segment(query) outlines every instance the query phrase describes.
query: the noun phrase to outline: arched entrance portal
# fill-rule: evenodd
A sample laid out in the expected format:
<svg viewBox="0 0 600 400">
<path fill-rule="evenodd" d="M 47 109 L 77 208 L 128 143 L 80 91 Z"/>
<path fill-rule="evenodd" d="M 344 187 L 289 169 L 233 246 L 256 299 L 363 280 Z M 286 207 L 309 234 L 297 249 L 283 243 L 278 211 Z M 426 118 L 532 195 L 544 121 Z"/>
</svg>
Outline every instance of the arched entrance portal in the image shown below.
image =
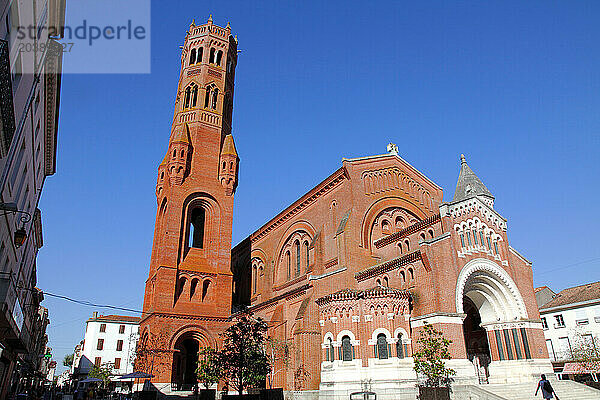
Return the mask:
<svg viewBox="0 0 600 400">
<path fill-rule="evenodd" d="M 189 332 L 178 338 L 175 344 L 174 349 L 172 372 L 172 385 L 178 390 L 190 390 L 193 384 L 197 382 L 196 371 L 200 347 L 206 346 L 203 336 L 195 332 Z"/>
<path fill-rule="evenodd" d="M 487 378 L 489 374 L 488 367 L 491 360 L 490 350 L 486 331 L 481 325 L 481 317 L 477 308 L 473 301 L 465 296 L 463 299 L 464 312 L 466 317 L 463 323 L 463 332 L 467 355 L 468 359 L 473 363 L 480 383 L 487 382 Z"/>
<path fill-rule="evenodd" d="M 488 366 L 491 361 L 500 361 L 491 357 L 488 333 L 493 335 L 495 327 L 501 324 L 514 323 L 523 319 L 527 319 L 527 314 L 523 300 L 515 283 L 504 269 L 489 259 L 475 259 L 466 264 L 461 271 L 458 278 L 456 294 L 456 307 L 458 312 L 466 314 L 463 326 L 463 331 L 467 356 L 473 363 L 480 381 L 486 381 L 489 375 Z"/>
</svg>

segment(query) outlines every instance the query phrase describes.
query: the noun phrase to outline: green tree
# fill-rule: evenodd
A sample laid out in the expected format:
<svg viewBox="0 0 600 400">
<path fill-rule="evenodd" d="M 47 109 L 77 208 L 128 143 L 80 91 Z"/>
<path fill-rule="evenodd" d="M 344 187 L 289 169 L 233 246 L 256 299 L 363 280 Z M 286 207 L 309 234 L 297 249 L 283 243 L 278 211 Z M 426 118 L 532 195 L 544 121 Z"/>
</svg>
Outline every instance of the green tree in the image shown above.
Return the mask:
<svg viewBox="0 0 600 400">
<path fill-rule="evenodd" d="M 448 349 L 452 341 L 443 337 L 443 333 L 437 330 L 429 324 L 425 324 L 417 342 L 419 350 L 413 354 L 414 364 L 414 369 L 416 373 L 426 377 L 425 386 L 436 387 L 449 386 L 456 372 L 452 369 L 446 367 L 444 360 L 448 360 L 451 358 Z"/>
<path fill-rule="evenodd" d="M 219 353 L 224 372 L 224 376 L 227 382 L 237 389 L 240 395 L 249 387 L 258 386 L 264 382 L 271 369 L 269 359 L 265 353 L 264 347 L 266 339 L 267 325 L 261 318 L 256 319 L 245 313 L 237 316 L 237 322 L 231 326 L 222 334 L 223 340 L 223 347 Z"/>
<path fill-rule="evenodd" d="M 596 371 L 600 369 L 600 338 L 594 336 L 578 329 L 574 332 L 571 350 L 572 356 L 572 360 L 579 363 L 579 368 L 581 368 L 583 373 L 587 373 L 587 371 Z"/>
<path fill-rule="evenodd" d="M 201 357 L 198 362 L 197 375 L 198 379 L 205 387 L 207 390 L 212 385 L 219 382 L 223 375 L 223 371 L 220 354 L 212 348 L 208 347 L 205 347 L 201 349 L 199 353 Z"/>
<path fill-rule="evenodd" d="M 74 354 L 72 353 L 70 354 L 66 354 L 63 359 L 63 365 L 66 367 L 71 367 L 73 363 L 74 359 Z"/>
<path fill-rule="evenodd" d="M 111 363 L 107 363 L 99 366 L 94 365 L 88 374 L 88 378 L 96 378 L 102 380 L 102 384 L 105 388 L 110 381 L 110 377 L 112 376 L 113 365 Z"/>
<path fill-rule="evenodd" d="M 271 367 L 268 377 L 268 384 L 271 389 L 275 378 L 278 373 L 283 371 L 285 373 L 289 367 L 291 362 L 290 351 L 293 346 L 289 341 L 279 339 L 272 337 L 267 337 L 265 344 L 266 353 Z M 279 369 L 275 369 L 277 365 L 280 365 Z"/>
</svg>

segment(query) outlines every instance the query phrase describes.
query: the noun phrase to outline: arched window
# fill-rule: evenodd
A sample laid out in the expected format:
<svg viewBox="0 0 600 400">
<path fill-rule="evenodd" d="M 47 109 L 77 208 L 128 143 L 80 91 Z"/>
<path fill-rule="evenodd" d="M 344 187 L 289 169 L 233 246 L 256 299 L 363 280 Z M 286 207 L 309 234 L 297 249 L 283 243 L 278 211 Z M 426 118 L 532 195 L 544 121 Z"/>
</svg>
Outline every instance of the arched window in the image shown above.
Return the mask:
<svg viewBox="0 0 600 400">
<path fill-rule="evenodd" d="M 217 107 L 218 93 L 218 89 L 215 88 L 212 93 L 212 98 L 211 107 L 212 109 L 216 109 Z"/>
<path fill-rule="evenodd" d="M 487 239 L 488 249 L 489 251 L 493 250 L 491 248 L 491 245 L 490 236 L 487 236 L 486 239 Z"/>
<path fill-rule="evenodd" d="M 407 253 L 409 250 L 410 252 L 410 242 L 407 240 L 405 240 L 405 245 Z"/>
<path fill-rule="evenodd" d="M 204 60 L 202 60 L 203 56 L 203 47 L 199 47 L 198 50 L 197 54 L 196 63 L 200 63 Z"/>
<path fill-rule="evenodd" d="M 395 220 L 395 226 L 397 231 L 401 230 L 402 229 L 404 224 L 403 223 L 402 217 L 398 216 Z"/>
<path fill-rule="evenodd" d="M 192 49 L 190 53 L 189 65 L 191 65 L 196 63 L 196 49 Z"/>
<path fill-rule="evenodd" d="M 216 64 L 219 66 L 221 66 L 222 56 L 223 56 L 223 52 L 224 51 L 220 50 L 217 52 L 216 59 Z"/>
<path fill-rule="evenodd" d="M 342 360 L 345 361 L 352 361 L 353 359 L 353 350 L 350 337 L 346 335 L 342 337 Z"/>
<path fill-rule="evenodd" d="M 494 241 L 494 250 L 496 255 L 499 255 L 498 242 L 496 241 Z"/>
<path fill-rule="evenodd" d="M 200 207 L 195 207 L 192 211 L 190 215 L 189 232 L 189 236 L 188 243 L 189 247 L 198 248 L 203 248 L 204 234 L 205 216 L 205 212 L 204 208 Z"/>
<path fill-rule="evenodd" d="M 291 256 L 289 251 L 287 252 L 286 253 L 286 260 L 287 274 L 289 280 L 291 277 Z"/>
<path fill-rule="evenodd" d="M 180 152 L 180 157 L 182 157 L 183 159 L 185 151 L 182 149 Z"/>
<path fill-rule="evenodd" d="M 389 232 L 390 227 L 389 226 L 389 222 L 387 220 L 383 220 L 381 225 L 382 227 L 382 231 L 385 233 Z"/>
<path fill-rule="evenodd" d="M 185 97 L 184 104 L 184 108 L 189 108 L 190 104 L 191 94 L 191 88 L 189 87 L 187 87 L 185 91 Z"/>
<path fill-rule="evenodd" d="M 429 230 L 429 233 L 428 231 L 430 238 L 434 238 L 434 232 L 433 230 Z"/>
<path fill-rule="evenodd" d="M 385 335 L 386 334 L 380 333 L 377 337 L 377 348 L 378 358 L 381 359 L 388 359 L 388 348 L 387 339 Z"/>
<path fill-rule="evenodd" d="M 191 281 L 190 290 L 190 300 L 192 299 L 194 295 L 197 288 L 197 286 L 199 281 L 198 279 L 194 279 Z"/>
<path fill-rule="evenodd" d="M 256 294 L 257 282 L 258 271 L 256 266 L 255 265 L 252 269 L 253 279 L 253 285 L 252 292 Z"/>
<path fill-rule="evenodd" d="M 410 280 L 414 280 L 414 272 L 412 268 L 409 268 L 408 271 L 410 276 Z"/>
<path fill-rule="evenodd" d="M 296 263 L 295 274 L 296 276 L 300 275 L 301 267 L 300 265 L 301 257 L 300 242 L 296 240 L 294 244 L 295 248 L 296 256 Z"/>
<path fill-rule="evenodd" d="M 192 84 L 191 102 L 191 107 L 195 107 L 197 103 L 198 91 L 198 87 L 194 84 L 193 86 Z"/>
<path fill-rule="evenodd" d="M 426 240 L 426 237 L 424 233 L 422 232 L 421 231 L 420 237 L 422 240 Z"/>
<path fill-rule="evenodd" d="M 476 246 L 480 245 L 478 243 L 477 233 L 474 229 L 472 233 L 473 235 L 474 245 Z"/>
<path fill-rule="evenodd" d="M 182 277 L 182 278 L 179 279 L 176 290 L 176 298 L 179 298 L 182 293 L 183 293 L 186 281 L 186 279 Z"/>
<path fill-rule="evenodd" d="M 462 232 L 460 235 L 461 245 L 461 247 L 465 247 L 465 240 L 464 235 Z"/>
<path fill-rule="evenodd" d="M 404 271 L 400 271 L 400 277 L 402 286 L 403 285 L 406 283 L 406 276 Z"/>
<path fill-rule="evenodd" d="M 402 244 L 399 242 L 398 244 L 398 248 L 401 255 L 403 252 Z"/>
<path fill-rule="evenodd" d="M 471 232 L 469 231 L 466 232 L 467 236 L 467 240 L 469 248 L 471 245 L 472 247 L 471 240 Z"/>
<path fill-rule="evenodd" d="M 309 266 L 309 245 L 308 241 L 305 241 L 304 244 L 305 257 L 306 265 L 306 270 L 308 270 Z"/>
<path fill-rule="evenodd" d="M 381 286 L 381 279 L 378 278 L 376 281 L 377 286 Z"/>
<path fill-rule="evenodd" d="M 385 287 L 389 287 L 389 280 L 387 276 L 384 276 L 383 280 L 383 284 Z"/>
<path fill-rule="evenodd" d="M 202 301 L 203 303 L 205 299 L 207 296 L 211 281 L 207 279 L 203 282 L 202 293 Z"/>
<path fill-rule="evenodd" d="M 334 355 L 333 342 L 331 338 L 328 339 L 327 357 L 327 361 L 334 361 Z"/>
<path fill-rule="evenodd" d="M 164 179 L 164 172 L 165 171 L 161 172 L 160 178 L 161 180 Z"/>
<path fill-rule="evenodd" d="M 398 335 L 398 340 L 396 343 L 396 349 L 397 357 L 401 359 L 402 358 L 404 358 L 404 353 L 403 349 L 402 336 L 403 336 L 400 332 Z"/>
<path fill-rule="evenodd" d="M 209 63 L 214 64 L 215 60 L 215 49 L 213 48 L 211 48 L 210 52 Z"/>
<path fill-rule="evenodd" d="M 211 96 L 210 94 L 211 90 L 211 87 L 209 86 L 207 86 L 205 90 L 205 102 L 204 107 L 207 108 L 208 108 Z"/>
</svg>

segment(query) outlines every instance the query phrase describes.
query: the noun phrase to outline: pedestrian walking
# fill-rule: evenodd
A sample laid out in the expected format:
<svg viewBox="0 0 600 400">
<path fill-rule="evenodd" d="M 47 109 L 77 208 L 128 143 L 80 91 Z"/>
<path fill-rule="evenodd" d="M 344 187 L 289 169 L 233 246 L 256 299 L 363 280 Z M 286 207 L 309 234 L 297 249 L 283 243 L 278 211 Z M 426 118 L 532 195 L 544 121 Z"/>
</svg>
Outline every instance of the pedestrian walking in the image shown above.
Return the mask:
<svg viewBox="0 0 600 400">
<path fill-rule="evenodd" d="M 544 399 L 551 399 L 556 398 L 556 400 L 560 400 L 559 399 L 550 383 L 546 378 L 545 374 L 541 374 L 541 379 L 538 384 L 535 394 L 536 397 L 538 392 L 541 388 L 541 392 Z"/>
</svg>

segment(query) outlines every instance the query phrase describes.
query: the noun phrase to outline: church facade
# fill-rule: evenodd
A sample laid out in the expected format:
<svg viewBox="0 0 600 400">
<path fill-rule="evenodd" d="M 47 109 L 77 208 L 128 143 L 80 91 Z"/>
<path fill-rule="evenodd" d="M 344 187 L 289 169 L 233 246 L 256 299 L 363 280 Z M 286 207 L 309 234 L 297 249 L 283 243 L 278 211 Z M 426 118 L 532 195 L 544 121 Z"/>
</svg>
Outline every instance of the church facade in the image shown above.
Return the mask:
<svg viewBox="0 0 600 400">
<path fill-rule="evenodd" d="M 424 325 L 429 323 L 451 340 L 449 365 L 457 371 L 456 382 L 473 384 L 533 381 L 541 373 L 552 373 L 533 289 L 531 263 L 508 244 L 507 221 L 494 207 L 494 197 L 461 156 L 459 177 L 452 202 L 443 202 L 442 188 L 399 156 L 395 145 L 390 144 L 386 154 L 343 160 L 341 167 L 231 250 L 232 212 L 239 160 L 231 131 L 231 119 L 237 44 L 229 28 L 218 27 L 210 20 L 204 25 L 191 24 L 182 49 L 181 72 L 168 151 L 158 170 L 156 227 L 140 332 L 142 346 L 160 347 L 149 367 L 157 388 L 183 388 L 193 383 L 199 348 L 207 346 L 219 347 L 219 335 L 231 322 L 231 315 L 237 305 L 246 305 L 251 312 L 269 322 L 269 335 L 289 345 L 288 363 L 279 358 L 274 367 L 273 386 L 293 390 L 316 390 L 329 399 L 367 388 L 385 399 L 417 383 L 412 356 Z"/>
</svg>

